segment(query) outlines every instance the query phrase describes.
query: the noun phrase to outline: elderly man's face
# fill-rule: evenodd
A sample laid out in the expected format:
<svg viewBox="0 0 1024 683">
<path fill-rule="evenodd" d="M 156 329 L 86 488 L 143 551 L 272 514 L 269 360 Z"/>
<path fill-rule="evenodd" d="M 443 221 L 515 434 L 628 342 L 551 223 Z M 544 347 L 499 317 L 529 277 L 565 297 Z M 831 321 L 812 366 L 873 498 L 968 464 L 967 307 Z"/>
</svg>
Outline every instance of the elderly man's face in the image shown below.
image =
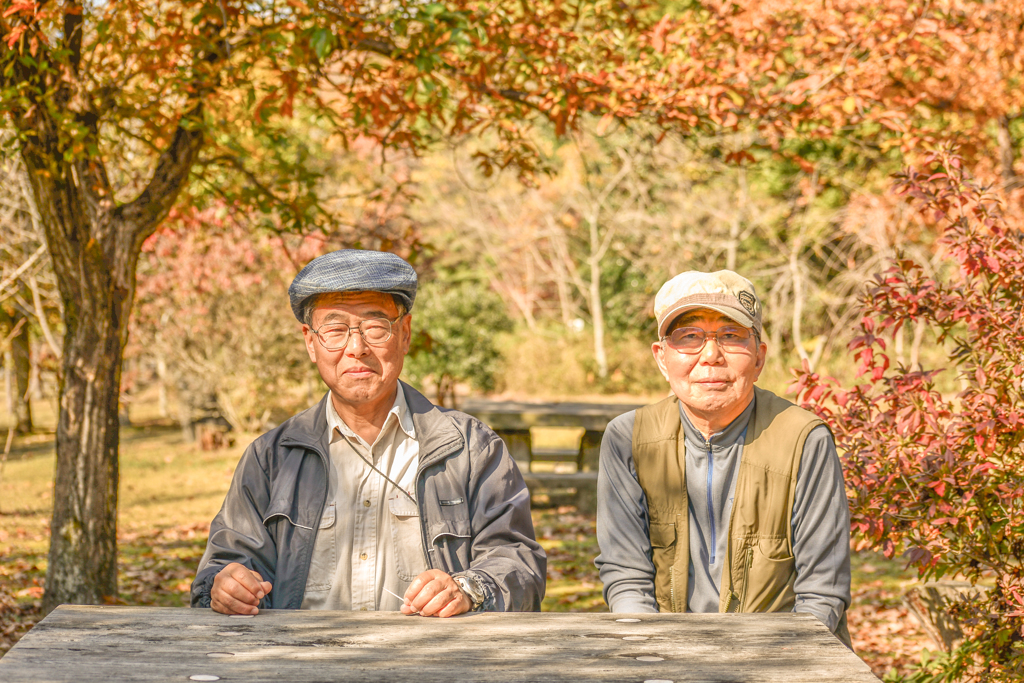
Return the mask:
<svg viewBox="0 0 1024 683">
<path fill-rule="evenodd" d="M 361 321 L 376 318 L 386 318 L 393 322 L 398 315 L 398 308 L 390 295 L 377 292 L 348 292 L 331 294 L 321 297 L 312 315 L 312 328 L 319 329 L 328 324 L 346 324 L 352 328 L 345 348 L 329 351 L 307 325 L 302 326 L 309 358 L 315 363 L 322 378 L 332 392 L 335 402 L 341 401 L 357 409 L 362 406 L 373 408 L 378 403 L 392 401 L 411 338 L 411 315 L 406 315 L 392 325 L 392 338 L 380 345 L 368 345 L 356 329 Z"/>
<path fill-rule="evenodd" d="M 714 432 L 727 425 L 744 410 L 752 398 L 754 385 L 763 367 L 767 348 L 764 343 L 758 344 L 756 336 L 751 335 L 745 350 L 725 349 L 715 340 L 708 338 L 701 352 L 690 354 L 677 352 L 660 340 L 651 346 L 660 369 L 691 419 L 699 429 L 701 423 L 707 425 Z M 716 332 L 719 328 L 738 325 L 735 321 L 711 309 L 696 309 L 681 316 L 671 327 L 696 327 L 708 332 Z"/>
</svg>

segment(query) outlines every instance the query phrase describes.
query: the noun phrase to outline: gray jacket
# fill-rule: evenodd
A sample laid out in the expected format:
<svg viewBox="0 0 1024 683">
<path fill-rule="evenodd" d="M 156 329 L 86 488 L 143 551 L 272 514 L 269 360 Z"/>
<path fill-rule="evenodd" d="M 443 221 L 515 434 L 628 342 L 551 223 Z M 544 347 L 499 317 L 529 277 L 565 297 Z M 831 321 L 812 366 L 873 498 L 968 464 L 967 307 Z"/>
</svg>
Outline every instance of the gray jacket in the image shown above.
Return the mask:
<svg viewBox="0 0 1024 683">
<path fill-rule="evenodd" d="M 535 539 L 526 485 L 503 441 L 480 421 L 461 412 L 439 408 L 414 389 L 402 383 L 419 442 L 419 458 L 416 489 L 427 566 L 455 575 L 469 575 L 477 581 L 485 595 L 482 611 L 538 611 L 545 591 L 546 555 Z M 213 578 L 226 565 L 235 561 L 257 572 L 274 587 L 260 603 L 260 608 L 298 608 L 302 602 L 316 534 L 326 502 L 328 482 L 328 441 L 325 399 L 255 440 L 241 458 L 222 508 L 212 522 L 208 544 L 190 593 L 192 607 L 209 607 Z"/>
</svg>

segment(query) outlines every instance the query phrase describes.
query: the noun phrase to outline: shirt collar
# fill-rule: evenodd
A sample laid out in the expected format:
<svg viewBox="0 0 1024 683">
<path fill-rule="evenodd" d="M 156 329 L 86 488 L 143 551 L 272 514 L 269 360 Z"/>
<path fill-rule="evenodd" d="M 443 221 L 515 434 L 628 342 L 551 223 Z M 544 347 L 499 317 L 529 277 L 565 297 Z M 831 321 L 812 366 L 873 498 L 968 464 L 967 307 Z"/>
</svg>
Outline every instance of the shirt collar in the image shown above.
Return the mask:
<svg viewBox="0 0 1024 683">
<path fill-rule="evenodd" d="M 404 391 L 399 382 L 395 401 L 389 412 L 381 431 L 381 435 L 388 431 L 392 422 L 396 422 L 401 430 L 411 439 L 416 439 L 416 434 L 411 412 L 408 406 Z M 347 438 L 363 441 L 342 419 L 333 405 L 333 400 L 329 397 L 326 403 L 327 428 L 332 441 L 335 429 Z"/>
</svg>

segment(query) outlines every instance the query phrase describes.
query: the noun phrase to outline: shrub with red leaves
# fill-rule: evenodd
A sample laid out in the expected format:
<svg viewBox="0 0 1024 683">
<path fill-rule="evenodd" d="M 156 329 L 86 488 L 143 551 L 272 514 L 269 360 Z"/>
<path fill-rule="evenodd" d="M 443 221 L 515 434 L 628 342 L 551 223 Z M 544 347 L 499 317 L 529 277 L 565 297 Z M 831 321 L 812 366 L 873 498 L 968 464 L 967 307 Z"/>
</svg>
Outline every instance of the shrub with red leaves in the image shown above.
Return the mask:
<svg viewBox="0 0 1024 683">
<path fill-rule="evenodd" d="M 814 410 L 831 425 L 844 460 L 854 537 L 890 556 L 903 555 L 925 580 L 956 576 L 990 589 L 952 603 L 950 611 L 961 623 L 966 637 L 951 653 L 923 662 L 914 680 L 1020 681 L 1024 674 L 1024 400 L 1024 247 L 1020 221 L 1004 215 L 995 196 L 975 186 L 954 154 L 940 151 L 931 157 L 928 171 L 909 170 L 897 180 L 898 190 L 915 201 L 925 218 L 938 224 L 950 266 L 943 276 L 931 277 L 915 261 L 901 260 L 873 281 L 863 301 L 859 335 L 849 346 L 864 382 L 848 388 L 808 370 L 798 371 L 794 388 L 805 406 Z M 926 320 L 947 352 L 947 367 L 915 371 L 890 364 L 886 341 L 905 324 Z M 944 396 L 934 388 L 937 373 L 954 373 L 964 388 L 957 396 Z"/>
</svg>

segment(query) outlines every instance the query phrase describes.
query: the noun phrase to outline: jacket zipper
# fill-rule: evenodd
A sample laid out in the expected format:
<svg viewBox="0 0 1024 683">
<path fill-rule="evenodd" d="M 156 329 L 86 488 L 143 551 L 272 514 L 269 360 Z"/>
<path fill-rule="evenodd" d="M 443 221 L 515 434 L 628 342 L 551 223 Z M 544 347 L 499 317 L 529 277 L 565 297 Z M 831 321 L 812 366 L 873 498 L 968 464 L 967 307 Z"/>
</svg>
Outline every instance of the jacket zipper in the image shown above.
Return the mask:
<svg viewBox="0 0 1024 683">
<path fill-rule="evenodd" d="M 716 529 L 713 502 L 713 455 L 711 442 L 709 438 L 705 443 L 707 451 L 707 469 L 706 482 L 707 490 L 706 494 L 707 500 L 707 507 L 710 523 L 710 547 L 709 551 L 710 565 L 714 565 L 716 561 L 716 550 L 717 546 Z"/>
</svg>

